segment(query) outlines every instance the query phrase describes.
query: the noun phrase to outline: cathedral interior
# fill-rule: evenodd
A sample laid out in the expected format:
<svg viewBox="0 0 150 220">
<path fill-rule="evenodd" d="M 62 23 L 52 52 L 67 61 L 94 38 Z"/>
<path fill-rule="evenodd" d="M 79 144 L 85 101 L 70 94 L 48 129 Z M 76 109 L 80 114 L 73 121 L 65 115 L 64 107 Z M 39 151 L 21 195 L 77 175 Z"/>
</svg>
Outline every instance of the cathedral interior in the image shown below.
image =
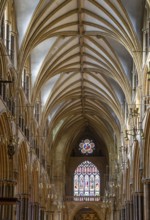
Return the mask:
<svg viewBox="0 0 150 220">
<path fill-rule="evenodd" d="M 0 0 L 0 220 L 150 220 L 150 0 Z"/>
</svg>

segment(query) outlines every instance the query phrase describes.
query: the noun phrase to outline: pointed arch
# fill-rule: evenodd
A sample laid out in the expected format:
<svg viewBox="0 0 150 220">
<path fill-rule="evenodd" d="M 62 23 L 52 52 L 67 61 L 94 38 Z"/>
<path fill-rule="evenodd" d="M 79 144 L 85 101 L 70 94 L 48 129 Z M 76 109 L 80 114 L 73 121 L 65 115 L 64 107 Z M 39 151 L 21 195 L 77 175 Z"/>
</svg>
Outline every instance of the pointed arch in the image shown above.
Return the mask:
<svg viewBox="0 0 150 220">
<path fill-rule="evenodd" d="M 130 163 L 129 160 L 127 164 L 128 164 L 126 171 L 126 202 L 131 200 L 131 193 L 130 180 Z"/>
<path fill-rule="evenodd" d="M 99 171 L 95 165 L 92 162 L 88 161 L 84 161 L 77 167 L 74 173 L 74 196 L 99 196 L 100 194 L 100 175 Z"/>
<path fill-rule="evenodd" d="M 39 184 L 43 184 L 39 182 L 40 176 L 40 165 L 38 161 L 39 160 L 35 160 L 33 163 L 32 168 L 32 178 L 31 176 L 32 180 L 32 185 L 33 183 L 32 192 L 32 202 L 37 203 L 39 202 L 39 191 L 40 187 L 42 187 L 44 186 Z"/>
<path fill-rule="evenodd" d="M 145 138 L 144 143 L 144 172 L 143 170 L 144 174 L 144 178 L 149 179 L 150 177 L 150 146 L 149 148 L 150 144 L 150 109 L 148 109 L 147 114 L 145 117 L 145 121 L 144 134 Z"/>
<path fill-rule="evenodd" d="M 0 179 L 9 179 L 10 177 L 10 172 L 12 172 L 12 169 L 11 171 L 9 165 L 8 152 L 7 145 L 8 145 L 10 138 L 11 136 L 12 138 L 12 132 L 10 122 L 8 118 L 8 116 L 7 112 L 3 111 L 1 112 L 0 113 L 0 145 L 0 175 Z"/>
<path fill-rule="evenodd" d="M 29 186 L 29 179 L 28 174 L 29 170 L 28 163 L 28 150 L 27 146 L 25 142 L 22 142 L 19 147 L 18 158 L 18 167 L 19 167 L 18 171 L 19 175 L 18 176 L 18 193 L 21 194 L 28 194 Z"/>
<path fill-rule="evenodd" d="M 137 140 L 134 144 L 134 150 L 133 165 L 133 191 L 136 192 L 141 192 L 142 188 L 142 183 L 140 173 L 140 157 L 139 144 Z"/>
</svg>

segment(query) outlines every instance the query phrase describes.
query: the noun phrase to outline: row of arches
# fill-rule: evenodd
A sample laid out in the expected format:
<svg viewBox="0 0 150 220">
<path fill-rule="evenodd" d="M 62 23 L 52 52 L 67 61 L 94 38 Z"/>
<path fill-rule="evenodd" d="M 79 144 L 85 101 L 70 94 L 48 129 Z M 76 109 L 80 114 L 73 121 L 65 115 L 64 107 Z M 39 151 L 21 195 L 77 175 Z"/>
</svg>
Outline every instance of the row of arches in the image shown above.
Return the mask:
<svg viewBox="0 0 150 220">
<path fill-rule="evenodd" d="M 150 137 L 149 130 L 150 122 L 149 124 L 150 116 L 150 111 L 147 111 L 147 113 L 145 117 L 144 129 L 145 133 L 145 138 L 146 139 L 142 140 L 142 145 L 139 141 L 135 141 L 131 147 L 132 147 L 132 159 L 128 160 L 126 167 L 123 171 L 122 174 L 121 181 L 121 185 L 119 194 L 120 200 L 121 202 L 119 206 L 121 211 L 120 214 L 120 218 L 132 219 L 133 217 L 136 219 L 149 219 L 149 213 L 148 215 L 149 205 L 149 196 L 148 196 L 150 189 L 150 152 L 149 143 Z"/>
<path fill-rule="evenodd" d="M 54 179 L 58 177 L 63 178 L 64 172 L 65 162 L 59 161 L 60 157 L 64 160 L 65 149 L 57 136 L 53 135 L 53 138 L 57 137 L 57 141 L 61 148 L 55 151 L 56 143 L 57 142 L 53 142 L 53 151 L 57 152 L 54 159 L 52 151 L 50 159 L 49 145 L 53 129 L 62 118 L 62 124 L 56 128 L 56 133 L 63 124 L 58 136 L 61 136 L 61 131 L 67 131 L 73 123 L 79 120 L 79 125 L 82 126 L 82 113 L 76 114 L 76 108 L 80 107 L 80 102 L 76 101 L 77 95 L 75 98 L 75 104 L 71 105 L 73 101 L 74 96 L 78 91 L 76 87 L 72 96 L 62 95 L 61 89 L 48 98 L 51 104 L 47 105 L 45 115 L 49 116 L 50 108 L 54 108 L 57 114 L 56 104 L 60 103 L 58 114 L 54 121 L 52 120 L 50 133 L 46 144 L 47 124 L 42 124 L 39 128 L 41 103 L 40 97 L 36 97 L 36 93 L 38 93 L 44 82 L 51 78 L 49 74 L 50 69 L 53 75 L 59 73 L 59 66 L 63 73 L 62 60 L 59 61 L 60 51 L 55 54 L 52 48 L 53 56 L 48 65 L 44 66 L 49 58 L 44 60 L 42 73 L 38 76 L 37 88 L 32 88 L 31 80 L 30 63 L 30 53 L 37 44 L 52 36 L 50 30 L 54 24 L 57 26 L 53 32 L 57 33 L 63 27 L 68 28 L 71 24 L 62 19 L 63 25 L 59 27 L 60 17 L 56 15 L 59 14 L 59 10 L 71 5 L 71 1 L 65 2 L 55 9 L 56 14 L 51 13 L 46 16 L 44 12 L 48 10 L 52 10 L 52 7 L 45 8 L 41 2 L 38 6 L 32 19 L 21 49 L 19 53 L 19 60 L 15 59 L 12 52 L 14 49 L 17 55 L 17 47 L 11 48 L 15 39 L 18 45 L 17 39 L 9 36 L 10 22 L 13 31 L 17 30 L 14 24 L 15 14 L 14 10 L 11 18 L 12 1 L 8 2 L 4 16 L 4 20 L 2 17 L 1 33 L 4 33 L 3 29 L 5 25 L 5 37 L 1 36 L 3 41 L 0 48 L 1 54 L 1 58 L 0 69 L 3 74 L 0 78 L 15 82 L 10 84 L 0 83 L 0 94 L 3 100 L 2 104 L 6 105 L 6 108 L 12 115 L 5 113 L 1 120 L 2 134 L 1 149 L 2 147 L 1 166 L 0 170 L 2 182 L 2 191 L 3 195 L 13 196 L 12 192 L 19 196 L 22 205 L 20 210 L 26 210 L 29 199 L 36 207 L 33 215 L 37 215 L 38 210 L 38 206 L 44 207 L 48 207 L 48 192 L 49 186 L 46 184 L 49 182 L 48 173 L 46 170 L 51 161 L 57 159 L 55 168 L 53 172 Z M 137 68 L 135 75 L 138 74 L 140 82 L 142 81 L 140 76 L 141 64 L 141 53 L 136 53 L 132 51 L 142 50 L 135 33 L 128 16 L 124 13 L 122 6 L 121 11 L 124 15 L 124 19 L 116 7 L 117 14 L 112 6 L 113 16 L 107 16 L 112 14 L 108 10 L 112 5 L 111 1 L 106 3 L 107 7 L 98 2 L 86 1 L 92 5 L 91 11 L 86 8 L 81 13 L 94 19 L 95 14 L 99 21 L 101 18 L 92 11 L 97 5 L 100 13 L 103 9 L 106 13 L 105 16 L 109 19 L 103 23 L 107 37 L 112 29 L 112 36 L 124 45 L 131 54 Z M 127 168 L 122 171 L 122 179 L 119 197 L 120 197 L 123 205 L 132 200 L 132 195 L 135 193 L 143 192 L 143 179 L 149 179 L 150 174 L 149 161 L 149 127 L 145 125 L 145 132 L 146 136 L 145 143 L 141 144 L 134 144 L 133 149 L 133 157 L 129 159 Z M 108 121 L 110 119 L 112 127 L 118 135 L 118 144 L 120 137 L 119 130 L 115 118 L 110 117 L 109 111 L 101 103 L 99 108 L 99 99 L 107 97 L 106 101 L 114 110 L 120 121 L 122 121 L 120 112 L 119 103 L 116 98 L 116 96 L 111 89 L 107 89 L 102 96 L 93 90 L 95 86 L 99 90 L 97 83 L 100 82 L 104 85 L 104 79 L 99 78 L 92 71 L 85 88 L 87 94 L 91 92 L 92 96 L 97 96 L 100 98 L 94 103 L 86 100 L 86 105 L 90 114 L 88 118 L 93 127 L 100 128 L 102 133 L 105 133 L 105 139 L 110 139 L 109 130 L 106 129 L 105 121 L 98 120 L 97 112 L 103 112 Z M 130 87 L 122 69 L 118 58 L 113 62 L 114 53 L 110 58 L 108 50 L 105 56 L 105 62 L 101 63 L 108 65 L 108 72 L 109 68 L 119 83 L 124 88 L 123 90 L 127 97 L 128 102 L 130 102 Z M 85 42 L 84 49 L 96 52 L 101 48 L 100 61 L 105 49 L 110 46 L 106 39 L 101 38 L 104 48 L 97 43 L 99 36 L 93 37 L 83 36 Z M 145 88 L 143 92 L 145 96 L 149 95 L 149 82 L 146 78 L 148 69 L 146 61 L 144 72 Z M 69 54 L 68 51 L 78 46 L 78 41 L 72 46 L 73 41 L 69 40 L 61 55 Z M 72 58 L 63 57 L 65 65 L 69 60 L 71 68 L 72 66 Z M 70 102 L 69 107 L 63 103 L 60 102 L 65 97 Z M 75 15 L 77 10 L 73 9 L 71 13 L 67 11 L 66 16 Z M 150 101 L 146 96 L 144 113 L 147 109 L 147 105 Z M 9 190 L 8 186 L 4 191 L 3 182 L 6 186 L 11 184 L 13 190 Z M 69 80 L 64 91 L 66 92 L 68 88 L 72 91 Z M 91 43 L 98 45 L 95 51 L 90 45 Z M 19 141 L 15 139 L 15 145 L 13 145 L 14 137 L 19 137 Z M 80 75 L 77 68 L 78 82 L 80 81 Z M 62 84 L 60 79 L 55 90 Z M 17 62 L 19 66 L 17 73 L 13 67 L 17 67 Z M 110 144 L 110 151 L 112 145 L 106 140 L 108 149 Z M 101 30 L 95 23 L 89 24 L 96 27 Z M 149 115 L 146 119 L 146 124 L 149 124 Z M 73 57 L 78 59 L 81 55 L 77 56 L 74 53 Z M 38 14 L 42 15 L 40 19 L 36 19 Z M 114 64 L 115 68 L 111 68 L 110 62 Z M 89 80 L 98 82 L 95 84 L 91 83 Z M 111 26 L 110 18 L 113 17 L 113 21 Z M 87 175 L 85 181 L 89 185 Z M 62 35 L 60 41 L 65 41 Z M 95 61 L 95 55 L 90 57 Z M 67 113 L 70 117 L 66 120 L 66 117 Z M 29 104 L 32 97 L 34 101 Z M 72 133 L 78 129 L 73 128 Z M 5 0 L 0 5 L 4 6 Z M 106 83 L 106 88 L 111 85 Z M 23 212 L 22 217 L 27 215 Z M 87 20 L 84 25 L 87 27 Z M 65 71 L 72 71 L 72 68 Z M 118 7 L 122 4 L 118 2 Z M 121 20 L 125 20 L 127 25 Z M 102 66 L 98 64 L 98 69 Z M 44 116 L 40 116 L 45 121 Z M 137 201 L 136 194 L 134 200 Z M 94 111 L 95 116 L 91 115 Z M 8 20 L 6 23 L 6 14 Z M 95 107 L 91 110 L 93 104 Z M 118 29 L 115 28 L 117 23 Z M 58 62 L 56 67 L 55 61 Z M 63 82 L 67 79 L 64 77 Z M 112 100 L 109 95 L 113 96 Z M 44 22 L 46 26 L 42 26 Z M 59 49 L 64 47 L 61 45 Z M 91 54 L 87 53 L 87 57 Z M 88 66 L 92 67 L 92 63 Z M 63 162 L 62 170 L 60 170 Z M 39 23 L 39 28 L 36 27 Z M 7 56 L 10 55 L 10 60 Z M 87 88 L 90 84 L 90 89 Z M 86 44 L 89 44 L 88 48 Z M 9 54 L 5 56 L 3 54 Z"/>
<path fill-rule="evenodd" d="M 48 198 L 49 190 L 49 178 L 47 174 L 41 166 L 38 160 L 25 141 L 22 140 L 21 143 L 11 142 L 11 147 L 14 147 L 14 149 L 9 149 L 10 141 L 13 136 L 12 126 L 9 116 L 6 112 L 2 112 L 0 116 L 0 176 L 0 196 L 2 199 L 3 206 L 1 206 L 0 217 L 1 219 L 5 218 L 12 219 L 14 215 L 19 212 L 16 211 L 17 207 L 20 211 L 20 219 L 25 219 L 25 213 L 23 218 L 21 217 L 28 209 L 28 203 L 30 202 L 32 208 L 35 204 L 39 207 L 37 208 L 41 207 L 45 209 L 49 207 L 48 205 L 50 201 Z M 12 208 L 11 201 L 15 202 L 14 204 L 18 205 L 15 210 Z M 12 209 L 11 214 L 8 210 L 8 208 Z M 4 198 L 6 201 L 6 205 L 5 207 Z M 22 208 L 24 210 L 22 214 L 21 212 Z M 27 204 L 24 207 L 23 203 Z M 14 151 L 12 154 L 12 150 Z"/>
</svg>

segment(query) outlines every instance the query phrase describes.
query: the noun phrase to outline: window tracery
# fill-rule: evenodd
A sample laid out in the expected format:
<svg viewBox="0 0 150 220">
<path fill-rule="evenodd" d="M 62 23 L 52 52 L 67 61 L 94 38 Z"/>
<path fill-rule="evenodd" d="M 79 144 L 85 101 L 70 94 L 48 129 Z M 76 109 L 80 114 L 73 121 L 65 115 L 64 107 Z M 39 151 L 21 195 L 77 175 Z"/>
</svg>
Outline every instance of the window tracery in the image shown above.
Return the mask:
<svg viewBox="0 0 150 220">
<path fill-rule="evenodd" d="M 1 26 L 0 31 L 0 35 L 6 48 L 6 52 L 10 58 L 13 64 L 16 66 L 16 38 L 17 32 L 15 24 L 15 17 L 13 5 L 12 6 L 11 2 L 8 2 L 5 8 L 2 18 L 0 26 Z"/>
<path fill-rule="evenodd" d="M 89 154 L 93 153 L 94 148 L 95 150 L 95 145 L 92 140 L 86 139 L 80 143 L 79 146 L 79 150 L 81 150 L 81 153 L 84 154 L 88 155 Z"/>
<path fill-rule="evenodd" d="M 74 196 L 99 196 L 100 194 L 100 176 L 99 172 L 97 168 L 94 164 L 89 161 L 84 161 L 84 162 L 80 164 L 77 168 L 74 173 Z"/>
</svg>

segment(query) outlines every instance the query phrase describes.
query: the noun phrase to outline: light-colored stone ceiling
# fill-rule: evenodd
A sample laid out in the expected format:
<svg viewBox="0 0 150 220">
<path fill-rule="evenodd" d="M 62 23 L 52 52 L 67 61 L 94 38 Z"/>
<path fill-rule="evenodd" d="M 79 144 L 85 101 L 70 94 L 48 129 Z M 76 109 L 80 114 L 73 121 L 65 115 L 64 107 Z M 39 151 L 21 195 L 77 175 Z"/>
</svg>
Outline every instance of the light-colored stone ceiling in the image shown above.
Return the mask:
<svg viewBox="0 0 150 220">
<path fill-rule="evenodd" d="M 142 22 L 142 10 L 137 14 L 138 8 L 143 9 L 144 1 L 140 0 L 126 1 L 112 0 L 108 1 L 98 0 L 55 0 L 43 1 L 15 0 L 20 47 L 19 56 L 19 62 L 18 66 L 21 74 L 21 68 L 26 59 L 31 55 L 32 87 L 32 102 L 34 102 L 39 95 L 42 94 L 42 124 L 49 118 L 51 131 L 56 134 L 63 128 L 64 132 L 72 129 L 73 132 L 80 132 L 84 127 L 89 126 L 93 128 L 105 142 L 108 145 L 113 138 L 115 134 L 119 133 L 124 119 L 124 105 L 125 99 L 129 104 L 131 100 L 131 69 L 134 62 L 138 72 L 141 67 L 141 54 L 134 51 L 141 51 L 141 37 L 140 30 Z"/>
</svg>

